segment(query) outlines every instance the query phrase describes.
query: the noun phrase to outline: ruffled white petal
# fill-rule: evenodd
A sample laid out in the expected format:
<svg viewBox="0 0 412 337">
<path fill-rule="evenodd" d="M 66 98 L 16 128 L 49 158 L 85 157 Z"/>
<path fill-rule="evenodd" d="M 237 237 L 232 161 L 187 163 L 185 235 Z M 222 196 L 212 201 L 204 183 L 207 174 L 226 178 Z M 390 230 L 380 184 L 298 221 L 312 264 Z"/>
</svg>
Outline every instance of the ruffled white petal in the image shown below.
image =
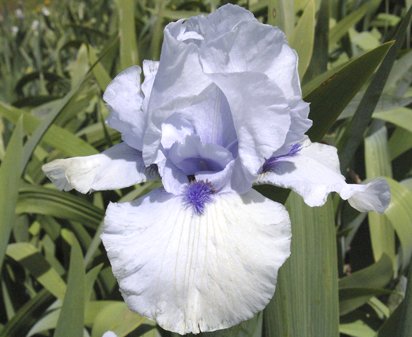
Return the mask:
<svg viewBox="0 0 412 337">
<path fill-rule="evenodd" d="M 119 131 L 122 135 L 122 139 L 130 146 L 141 151 L 144 131 L 146 127 L 146 113 L 142 110 L 143 96 L 140 86 L 140 80 L 141 68 L 137 66 L 132 66 L 119 73 L 108 86 L 105 91 L 103 97 L 111 112 L 107 120 L 109 126 Z"/>
<path fill-rule="evenodd" d="M 263 173 L 257 178 L 257 183 L 268 183 L 287 188 L 290 188 L 303 197 L 306 204 L 310 206 L 322 206 L 326 201 L 328 194 L 332 192 L 338 192 L 343 200 L 348 200 L 351 205 L 360 211 L 372 211 L 383 212 L 389 204 L 390 198 L 389 185 L 382 179 L 378 179 L 373 181 L 368 184 L 347 184 L 344 177 L 340 172 L 339 161 L 335 147 L 318 143 L 311 143 L 308 139 L 302 144 L 302 148 L 298 153 L 293 156 L 281 158 L 274 164 L 270 172 Z"/>
<path fill-rule="evenodd" d="M 102 239 L 108 253 L 114 274 L 118 280 L 122 294 L 129 307 L 140 314 L 156 320 L 162 328 L 182 334 L 192 332 L 211 331 L 229 327 L 249 318 L 264 308 L 274 293 L 278 270 L 290 254 L 290 221 L 287 212 L 283 206 L 265 198 L 253 189 L 242 196 L 232 193 L 212 195 L 213 199 L 206 207 L 203 215 L 196 215 L 190 207 L 185 206 L 183 199 L 157 189 L 144 197 L 131 203 L 110 204 L 107 211 Z"/>
<path fill-rule="evenodd" d="M 116 145 L 100 154 L 89 156 L 55 160 L 47 164 L 43 165 L 42 170 L 53 183 L 61 190 L 67 191 L 74 189 L 82 193 L 86 193 L 90 191 L 109 190 L 128 187 L 155 177 L 156 173 L 149 169 L 146 169 L 142 162 L 141 152 L 134 149 L 123 143 Z"/>
<path fill-rule="evenodd" d="M 202 63 L 206 65 L 207 72 L 223 72 L 228 73 L 249 71 L 250 72 L 257 72 L 266 74 L 272 82 L 280 88 L 287 99 L 291 99 L 301 97 L 301 91 L 297 67 L 298 59 L 296 52 L 288 45 L 285 35 L 279 28 L 268 25 L 263 25 L 256 20 L 247 20 L 239 23 L 232 28 L 215 34 L 216 36 L 205 41 L 200 52 L 202 59 Z"/>
</svg>

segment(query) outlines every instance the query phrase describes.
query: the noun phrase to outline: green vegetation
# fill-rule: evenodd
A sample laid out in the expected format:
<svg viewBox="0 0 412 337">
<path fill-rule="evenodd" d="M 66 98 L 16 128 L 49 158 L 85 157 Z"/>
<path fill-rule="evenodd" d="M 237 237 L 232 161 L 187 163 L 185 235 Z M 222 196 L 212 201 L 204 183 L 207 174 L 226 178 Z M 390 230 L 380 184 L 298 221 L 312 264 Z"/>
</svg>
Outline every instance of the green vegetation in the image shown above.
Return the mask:
<svg viewBox="0 0 412 337">
<path fill-rule="evenodd" d="M 170 337 L 170 333 L 157 328 L 154 323 L 128 310 L 123 302 L 99 237 L 105 208 L 110 201 L 131 200 L 158 186 L 156 181 L 120 191 L 97 192 L 89 195 L 56 191 L 41 171 L 42 164 L 57 158 L 88 155 L 100 152 L 119 140 L 119 134 L 104 124 L 108 111 L 101 98 L 108 83 L 122 69 L 147 59 L 159 59 L 164 27 L 170 21 L 212 11 L 227 1 L 211 0 L 91 0 L 87 1 L 65 1 L 27 6 L 20 13 L 2 8 L 0 25 L 0 337 L 45 336 L 63 337 L 100 336 L 107 330 L 115 331 L 119 336 Z M 280 26 L 300 56 L 299 70 L 305 100 L 311 103 L 311 115 L 314 125 L 309 134 L 312 139 L 336 145 L 348 180 L 355 183 L 385 175 L 391 187 L 392 201 L 385 214 L 360 214 L 335 196 L 320 208 L 309 208 L 296 194 L 261 186 L 260 191 L 274 200 L 286 202 L 293 224 L 292 256 L 281 269 L 275 296 L 263 313 L 235 328 L 205 335 L 240 337 L 412 337 L 412 52 L 410 48 L 410 1 L 369 0 L 295 0 L 240 0 L 232 2 L 250 9 L 260 21 Z"/>
</svg>

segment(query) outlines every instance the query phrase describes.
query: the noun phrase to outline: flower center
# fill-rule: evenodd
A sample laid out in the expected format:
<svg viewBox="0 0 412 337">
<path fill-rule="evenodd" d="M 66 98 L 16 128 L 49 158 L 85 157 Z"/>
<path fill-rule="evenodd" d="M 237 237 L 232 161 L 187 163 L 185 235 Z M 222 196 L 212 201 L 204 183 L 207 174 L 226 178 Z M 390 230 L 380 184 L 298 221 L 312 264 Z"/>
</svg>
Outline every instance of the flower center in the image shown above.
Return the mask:
<svg viewBox="0 0 412 337">
<path fill-rule="evenodd" d="M 275 168 L 277 162 L 283 158 L 292 157 L 296 155 L 302 148 L 301 144 L 296 143 L 298 144 L 293 144 L 288 152 L 288 153 L 281 155 L 272 157 L 266 160 L 263 165 L 260 171 L 260 173 L 264 173 L 273 171 Z"/>
<path fill-rule="evenodd" d="M 194 181 L 189 184 L 184 193 L 184 201 L 185 205 L 192 207 L 193 211 L 198 215 L 202 215 L 204 212 L 206 204 L 212 201 L 212 196 L 215 192 L 212 185 L 208 182 L 200 181 Z"/>
</svg>

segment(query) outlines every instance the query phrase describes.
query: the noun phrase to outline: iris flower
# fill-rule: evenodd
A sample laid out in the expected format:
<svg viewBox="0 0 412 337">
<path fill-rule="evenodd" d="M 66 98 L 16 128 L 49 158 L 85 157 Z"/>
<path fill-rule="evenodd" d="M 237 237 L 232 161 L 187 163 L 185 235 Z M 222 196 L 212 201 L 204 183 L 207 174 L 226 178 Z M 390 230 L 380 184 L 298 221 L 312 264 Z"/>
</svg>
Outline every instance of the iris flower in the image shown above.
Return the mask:
<svg viewBox="0 0 412 337">
<path fill-rule="evenodd" d="M 357 210 L 383 212 L 389 201 L 389 190 L 385 181 L 380 178 L 365 185 L 348 185 L 340 172 L 336 148 L 327 145 L 310 142 L 305 133 L 313 122 L 308 118 L 309 104 L 303 102 L 297 69 L 297 54 L 288 45 L 284 35 L 278 28 L 258 22 L 250 12 L 235 5 L 225 5 L 212 14 L 170 23 L 165 29 L 160 61 L 143 61 L 143 83 L 141 83 L 141 67 L 134 66 L 123 71 L 108 85 L 103 97 L 110 111 L 107 124 L 122 134 L 121 143 L 97 155 L 56 160 L 43 166 L 45 174 L 62 190 L 74 189 L 83 193 L 127 187 L 153 179 L 161 179 L 164 186 L 134 201 L 125 203 L 110 203 L 106 212 L 102 239 L 122 294 L 130 309 L 157 321 L 162 328 L 182 334 L 227 328 L 251 317 L 265 307 L 274 294 L 278 270 L 289 256 L 291 235 L 289 216 L 284 206 L 268 199 L 252 189 L 253 184 L 268 183 L 291 189 L 300 194 L 309 206 L 324 205 L 329 192 L 337 192 Z"/>
</svg>

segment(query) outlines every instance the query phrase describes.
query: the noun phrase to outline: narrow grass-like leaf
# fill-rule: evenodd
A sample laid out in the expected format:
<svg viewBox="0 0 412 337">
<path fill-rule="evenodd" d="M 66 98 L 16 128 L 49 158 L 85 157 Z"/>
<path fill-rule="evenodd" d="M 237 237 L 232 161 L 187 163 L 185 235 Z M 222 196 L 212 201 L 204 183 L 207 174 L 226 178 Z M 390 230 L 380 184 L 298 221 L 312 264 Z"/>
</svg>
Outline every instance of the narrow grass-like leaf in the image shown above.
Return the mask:
<svg viewBox="0 0 412 337">
<path fill-rule="evenodd" d="M 103 266 L 103 264 L 99 264 L 88 272 L 87 272 L 85 280 L 85 302 L 89 301 L 93 291 L 94 284 Z"/>
<path fill-rule="evenodd" d="M 164 13 L 162 12 L 165 10 L 166 0 L 155 0 L 155 12 L 154 10 L 155 21 L 152 30 L 151 48 L 151 53 L 152 59 L 158 60 L 160 56 L 161 43 L 163 36 L 162 30 L 163 28 Z"/>
<path fill-rule="evenodd" d="M 42 121 L 33 133 L 32 135 L 26 143 L 24 147 L 24 152 L 22 158 L 22 165 L 24 169 L 28 163 L 33 152 L 36 147 L 52 124 L 61 113 L 64 109 L 72 100 L 80 88 L 83 82 L 75 88 L 70 91 L 59 103 L 56 108 L 47 115 Z"/>
<path fill-rule="evenodd" d="M 390 153 L 390 157 L 391 159 L 392 160 L 396 158 L 412 148 L 412 132 L 410 132 L 402 128 L 398 127 L 393 133 L 390 138 L 389 141 L 388 145 Z"/>
<path fill-rule="evenodd" d="M 47 308 L 52 302 L 54 298 L 45 288 L 39 292 L 22 306 L 11 320 L 7 322 L 0 332 L 0 337 L 18 337 L 25 336 L 30 329 L 33 325 L 42 315 Z"/>
<path fill-rule="evenodd" d="M 91 301 L 86 303 L 85 310 L 84 324 L 88 327 L 92 327 L 96 320 L 96 318 L 102 310 L 114 310 L 119 307 L 125 307 L 124 302 L 118 301 Z M 35 324 L 33 326 L 28 333 L 28 337 L 38 334 L 45 331 L 55 329 L 61 312 L 61 308 L 48 312 L 44 317 L 43 317 Z M 146 320 L 145 325 L 152 321 Z M 136 317 L 141 318 L 136 313 Z"/>
<path fill-rule="evenodd" d="M 409 51 L 396 61 L 392 69 L 385 86 L 385 92 L 390 92 L 396 95 L 400 96 L 404 95 L 404 91 L 409 87 L 410 83 L 409 75 L 410 77 L 409 71 L 412 67 L 412 51 Z"/>
<path fill-rule="evenodd" d="M 361 143 L 366 129 L 371 119 L 374 110 L 378 102 L 383 89 L 392 67 L 396 59 L 398 50 L 400 49 L 404 41 L 405 34 L 411 18 L 412 12 L 412 8 L 410 8 L 408 12 L 402 20 L 395 35 L 395 43 L 391 49 L 388 52 L 370 83 L 350 123 L 345 130 L 338 147 L 342 171 L 346 170 L 354 154 Z"/>
<path fill-rule="evenodd" d="M 0 268 L 2 266 L 11 232 L 15 222 L 15 208 L 18 197 L 18 187 L 22 170 L 22 161 L 21 161 L 23 149 L 23 124 L 21 118 L 17 123 L 14 131 L 7 148 L 5 156 L 0 168 Z"/>
<path fill-rule="evenodd" d="M 262 337 L 262 332 L 263 314 L 264 313 L 260 312 L 251 319 L 246 321 L 244 321 L 237 325 L 230 328 L 216 331 L 212 332 L 207 332 L 202 334 L 203 337 Z M 179 334 L 173 333 L 172 337 L 179 337 Z"/>
<path fill-rule="evenodd" d="M 328 63 L 328 47 L 329 25 L 329 16 L 330 8 L 329 0 L 321 0 L 320 8 L 317 17 L 315 31 L 314 46 L 311 61 L 303 79 L 304 83 L 311 80 L 322 73 L 326 72 Z"/>
<path fill-rule="evenodd" d="M 268 0 L 268 23 L 272 25 L 277 26 L 285 33 L 289 39 L 293 31 L 295 22 L 294 1 L 292 0 Z"/>
<path fill-rule="evenodd" d="M 65 129 L 52 124 L 44 135 L 43 140 L 45 143 L 55 148 L 68 156 L 79 156 L 95 154 L 99 152 L 92 146 Z M 16 123 L 19 118 L 23 117 L 23 126 L 26 133 L 33 133 L 42 121 L 37 117 L 29 113 L 24 112 L 24 111 L 8 105 L 0 101 L 0 114 L 13 123 Z"/>
<path fill-rule="evenodd" d="M 77 221 L 88 227 L 95 228 L 100 223 L 104 215 L 104 211 L 98 208 L 84 199 L 67 193 L 39 186 L 24 185 L 20 188 L 18 201 L 16 209 L 17 213 L 32 213 L 45 215 L 49 215 L 70 220 Z"/>
<path fill-rule="evenodd" d="M 403 268 L 406 268 L 411 261 L 412 253 L 412 207 L 411 209 L 412 201 L 412 192 L 406 187 L 392 179 L 387 179 L 391 189 L 391 202 L 388 208 L 385 212 L 385 216 L 389 221 L 397 233 L 401 246 L 402 254 L 401 263 Z"/>
<path fill-rule="evenodd" d="M 338 305 L 338 284 L 336 248 L 336 233 L 334 222 L 333 204 L 330 199 L 324 207 L 312 208 L 304 204 L 303 200 L 294 193 L 290 193 L 287 204 L 292 224 L 292 250 L 290 258 L 281 269 L 278 277 L 277 288 L 274 297 L 264 312 L 264 337 L 283 337 L 287 336 L 300 337 L 337 337 L 339 320 Z"/>
<path fill-rule="evenodd" d="M 176 21 L 180 19 L 184 19 L 189 18 L 193 16 L 203 15 L 207 15 L 208 13 L 198 11 L 182 10 L 174 10 L 164 9 L 163 12 L 163 16 L 168 19 Z"/>
<path fill-rule="evenodd" d="M 375 296 L 390 295 L 393 291 L 380 288 L 352 288 L 350 289 L 341 289 L 339 292 L 339 306 L 341 315 L 345 315 L 350 313 L 368 302 L 368 300 Z"/>
<path fill-rule="evenodd" d="M 340 324 L 339 328 L 339 332 L 346 335 L 354 337 L 374 337 L 376 336 L 376 332 L 364 322 L 361 320 L 357 320 L 357 321 L 349 323 Z"/>
<path fill-rule="evenodd" d="M 393 268 L 391 259 L 387 255 L 383 255 L 379 261 L 368 267 L 358 271 L 348 276 L 344 277 L 339 280 L 339 289 L 350 288 L 359 288 L 363 287 L 376 288 L 384 287 L 391 279 L 393 275 Z"/>
<path fill-rule="evenodd" d="M 101 90 L 104 91 L 109 83 L 110 83 L 111 79 L 110 75 L 108 74 L 106 70 L 100 62 L 98 61 L 96 49 L 89 45 L 88 46 L 88 50 L 89 64 L 94 65 L 96 62 L 96 66 L 92 70 L 94 75 Z"/>
<path fill-rule="evenodd" d="M 390 47 L 393 45 L 391 41 L 351 61 L 337 70 L 333 70 L 316 78 L 310 82 L 303 88 L 305 101 L 310 102 L 311 106 L 310 118 L 313 120 L 313 126 L 308 132 L 309 137 L 314 141 L 319 141 L 329 129 L 349 102 L 355 95 L 369 78 L 382 60 Z"/>
<path fill-rule="evenodd" d="M 379 261 L 372 265 L 366 268 L 356 272 L 339 280 L 339 295 L 340 299 L 339 303 L 340 309 L 340 314 L 343 315 L 348 313 L 364 304 L 372 297 L 377 295 L 386 294 L 386 292 L 381 290 L 391 281 L 393 274 L 393 267 L 391 259 L 387 255 L 383 255 Z"/>
<path fill-rule="evenodd" d="M 360 7 L 345 17 L 334 26 L 330 31 L 329 40 L 329 44 L 331 47 L 335 44 L 347 33 L 349 29 L 364 17 L 367 12 L 371 10 L 380 4 L 381 0 L 374 0 L 366 2 Z"/>
<path fill-rule="evenodd" d="M 373 114 L 373 117 L 379 119 L 389 122 L 405 129 L 409 131 L 410 132 L 412 132 L 412 109 L 401 107 L 393 109 L 390 110 L 377 112 Z"/>
<path fill-rule="evenodd" d="M 406 294 L 405 292 L 405 297 L 401 305 L 400 312 L 400 321 L 398 327 L 398 333 L 395 335 L 398 337 L 412 337 L 412 319 L 411 321 L 412 313 L 412 263 L 410 263 L 409 266 L 407 285 Z"/>
<path fill-rule="evenodd" d="M 96 317 L 93 325 L 91 337 L 101 337 L 103 333 L 109 330 L 114 332 L 119 337 L 125 337 L 129 333 L 136 329 L 137 327 L 145 322 L 146 318 L 143 317 L 133 312 L 128 309 L 126 303 L 118 302 L 106 307 L 100 311 Z"/>
<path fill-rule="evenodd" d="M 309 65 L 312 56 L 314 44 L 315 22 L 315 0 L 309 0 L 304 10 L 304 11 L 291 35 L 289 42 L 292 48 L 294 48 L 299 56 L 298 70 L 300 78 L 304 78 L 303 77 Z"/>
<path fill-rule="evenodd" d="M 137 47 L 135 21 L 135 0 L 116 0 L 116 4 L 118 9 L 119 17 L 120 52 L 120 70 L 123 70 L 133 65 L 139 64 L 138 48 Z"/>
<path fill-rule="evenodd" d="M 365 139 L 365 155 L 366 177 L 369 179 L 375 178 L 381 176 L 392 177 L 392 172 L 387 140 L 387 132 L 386 127 L 381 127 L 381 128 Z M 391 224 L 384 215 L 379 214 L 375 212 L 370 212 L 368 215 L 372 248 L 375 261 L 379 260 L 383 254 L 387 254 L 391 258 L 394 268 L 396 268 L 395 239 L 395 233 Z"/>
<path fill-rule="evenodd" d="M 36 247 L 28 243 L 16 243 L 8 245 L 7 251 L 7 255 L 14 259 L 27 269 L 37 280 L 41 284 L 52 294 L 59 299 L 63 299 L 66 289 L 66 285 L 57 272 L 50 265 L 40 253 Z"/>
<path fill-rule="evenodd" d="M 399 306 L 395 309 L 391 315 L 385 322 L 381 327 L 377 335 L 379 337 L 412 337 L 412 322 L 409 317 L 412 317 L 412 263 L 409 264 L 408 278 L 406 284 L 406 289 L 405 296 L 403 300 Z"/>
<path fill-rule="evenodd" d="M 71 244 L 70 264 L 68 273 L 67 290 L 63 302 L 60 315 L 57 324 L 56 328 L 53 337 L 83 336 L 84 321 L 85 303 L 84 299 L 85 293 L 85 273 L 82 252 L 77 241 L 73 236 Z"/>
</svg>

